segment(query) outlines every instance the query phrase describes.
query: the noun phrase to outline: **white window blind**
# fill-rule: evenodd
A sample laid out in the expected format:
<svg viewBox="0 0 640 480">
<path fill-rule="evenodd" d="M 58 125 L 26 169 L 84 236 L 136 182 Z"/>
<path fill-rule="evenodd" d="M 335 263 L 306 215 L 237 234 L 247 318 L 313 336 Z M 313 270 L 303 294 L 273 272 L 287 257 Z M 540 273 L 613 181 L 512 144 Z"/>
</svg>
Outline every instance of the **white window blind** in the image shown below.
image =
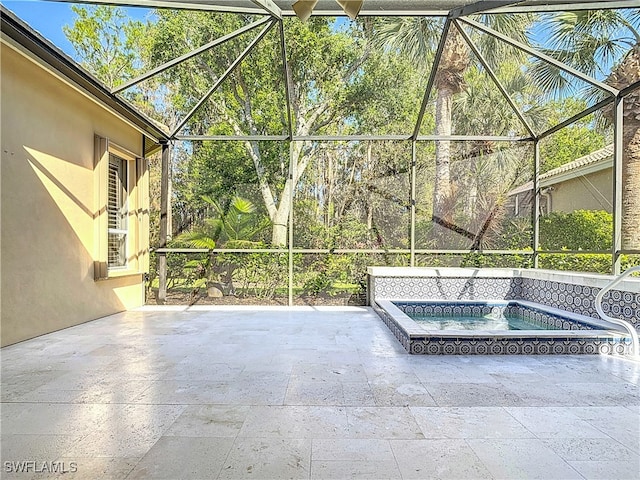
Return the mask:
<svg viewBox="0 0 640 480">
<path fill-rule="evenodd" d="M 109 268 L 121 268 L 127 266 L 128 215 L 128 195 L 127 188 L 128 182 L 127 161 L 113 154 L 109 154 L 108 182 L 108 201 L 107 205 L 108 215 L 108 264 Z"/>
</svg>

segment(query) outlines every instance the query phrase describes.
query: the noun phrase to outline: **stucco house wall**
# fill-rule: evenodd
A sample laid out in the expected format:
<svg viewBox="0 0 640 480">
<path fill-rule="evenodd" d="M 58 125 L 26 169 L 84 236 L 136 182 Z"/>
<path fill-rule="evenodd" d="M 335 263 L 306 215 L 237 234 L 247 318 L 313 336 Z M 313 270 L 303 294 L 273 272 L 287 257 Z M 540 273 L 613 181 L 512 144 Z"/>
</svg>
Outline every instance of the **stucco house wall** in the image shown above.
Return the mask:
<svg viewBox="0 0 640 480">
<path fill-rule="evenodd" d="M 578 210 L 602 210 L 611 213 L 613 208 L 613 144 L 605 147 L 545 173 L 540 176 L 540 186 L 541 190 L 540 207 L 543 214 L 554 212 L 563 212 L 568 213 Z M 531 215 L 531 210 L 533 202 L 533 182 L 529 181 L 509 192 L 506 206 L 508 211 L 515 216 L 527 217 Z"/>
<path fill-rule="evenodd" d="M 18 45 L 3 34 L 1 49 L 1 205 L 0 338 L 3 346 L 144 304 L 144 272 L 148 270 L 148 169 L 143 150 L 143 134 L 137 129 Z M 130 178 L 129 217 L 131 245 L 127 270 L 110 274 L 109 278 L 96 280 L 96 265 L 105 265 L 106 219 L 106 162 L 96 156 L 96 136 L 105 138 L 131 159 L 135 168 Z"/>
<path fill-rule="evenodd" d="M 552 190 L 547 194 L 550 199 L 549 212 L 557 211 L 569 213 L 578 210 L 603 210 L 611 213 L 613 193 L 612 168 L 608 168 L 593 173 L 554 184 Z"/>
</svg>

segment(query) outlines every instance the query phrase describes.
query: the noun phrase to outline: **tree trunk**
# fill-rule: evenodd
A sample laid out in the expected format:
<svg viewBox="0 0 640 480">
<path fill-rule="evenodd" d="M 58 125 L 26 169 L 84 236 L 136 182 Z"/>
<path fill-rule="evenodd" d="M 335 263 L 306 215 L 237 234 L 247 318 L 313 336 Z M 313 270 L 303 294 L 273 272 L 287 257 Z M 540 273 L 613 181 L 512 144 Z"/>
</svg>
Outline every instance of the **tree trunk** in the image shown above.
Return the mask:
<svg viewBox="0 0 640 480">
<path fill-rule="evenodd" d="M 451 194 L 450 171 L 450 141 L 446 140 L 437 140 L 435 147 L 435 174 L 433 196 L 433 217 L 443 218 L 446 216 L 445 207 L 447 200 Z M 446 136 L 451 135 L 452 127 L 452 107 L 453 93 L 448 89 L 444 87 L 438 90 L 436 102 L 436 110 L 435 125 L 436 135 L 441 136 Z"/>
<path fill-rule="evenodd" d="M 635 125 L 625 125 L 624 130 L 624 144 L 622 172 L 623 179 L 622 192 L 622 217 L 621 221 L 622 235 L 622 249 L 640 249 L 640 126 L 634 121 Z M 627 117 L 625 121 L 629 123 L 631 119 Z"/>
<path fill-rule="evenodd" d="M 470 63 L 468 48 L 460 34 L 456 28 L 452 28 L 449 32 L 445 47 L 435 79 L 435 86 L 437 90 L 435 119 L 436 127 L 436 135 L 443 136 L 452 135 L 452 112 L 453 96 L 463 90 L 464 86 L 463 75 Z M 446 140 L 440 140 L 436 142 L 435 175 L 433 198 L 433 217 L 443 219 L 447 216 L 446 207 L 447 201 L 450 197 L 452 192 L 450 177 L 450 142 Z"/>
<path fill-rule="evenodd" d="M 272 246 L 284 246 L 288 245 L 287 228 L 290 212 L 293 207 L 292 186 L 295 187 L 299 179 L 303 174 L 309 161 L 309 157 L 305 156 L 304 147 L 304 142 L 291 142 L 290 151 L 290 157 L 292 178 L 287 179 L 281 192 L 280 199 L 276 207 L 275 202 L 269 211 L 269 215 L 272 222 Z"/>
<path fill-rule="evenodd" d="M 622 174 L 623 178 L 622 193 L 622 216 L 621 220 L 622 236 L 622 249 L 640 249 L 640 90 L 637 89 L 624 98 L 624 109 Z M 640 80 L 640 44 L 636 44 L 628 53 L 608 78 L 606 82 L 619 89 Z"/>
<path fill-rule="evenodd" d="M 284 219 L 276 219 L 273 225 L 272 230 L 272 238 L 271 242 L 272 246 L 287 246 L 287 228 L 288 218 Z"/>
<path fill-rule="evenodd" d="M 292 180 L 288 179 L 285 184 L 281 194 L 281 198 L 276 210 L 270 218 L 272 222 L 272 239 L 271 244 L 275 247 L 280 246 L 280 247 L 288 245 L 287 228 L 289 218 L 289 214 L 292 207 L 291 184 Z"/>
</svg>

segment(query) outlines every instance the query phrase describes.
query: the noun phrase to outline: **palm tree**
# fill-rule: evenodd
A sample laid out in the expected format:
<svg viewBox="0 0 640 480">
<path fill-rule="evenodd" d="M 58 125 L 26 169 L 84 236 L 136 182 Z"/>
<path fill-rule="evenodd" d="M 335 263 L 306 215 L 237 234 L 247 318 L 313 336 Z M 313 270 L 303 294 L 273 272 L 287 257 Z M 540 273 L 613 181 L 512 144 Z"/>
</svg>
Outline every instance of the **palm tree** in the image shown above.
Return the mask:
<svg viewBox="0 0 640 480">
<path fill-rule="evenodd" d="M 269 224 L 257 214 L 257 208 L 250 200 L 237 196 L 233 197 L 226 208 L 209 196 L 201 197 L 213 212 L 214 216 L 206 219 L 202 227 L 190 232 L 186 232 L 180 236 L 180 240 L 188 243 L 195 248 L 205 248 L 212 249 L 224 243 L 228 248 L 233 248 L 242 243 L 257 243 L 253 241 Z"/>
<path fill-rule="evenodd" d="M 255 241 L 269 225 L 268 219 L 258 214 L 256 206 L 250 201 L 237 195 L 233 197 L 226 208 L 209 196 L 202 196 L 203 199 L 215 215 L 204 220 L 204 225 L 192 231 L 181 234 L 177 239 L 194 248 L 210 249 L 209 256 L 204 266 L 204 271 L 207 276 L 208 287 L 219 285 L 218 289 L 222 291 L 223 282 L 226 291 L 233 292 L 233 273 L 237 267 L 234 261 L 216 262 L 216 255 L 213 251 L 216 246 L 230 248 L 257 248 L 263 245 L 259 241 Z M 199 267 L 199 261 L 190 262 L 190 267 Z"/>
<path fill-rule="evenodd" d="M 565 63 L 593 77 L 606 77 L 605 82 L 618 89 L 622 89 L 640 80 L 640 9 L 628 9 L 626 10 L 601 10 L 558 13 L 546 17 L 550 42 L 550 47 L 546 51 Z M 640 89 L 636 89 L 624 98 L 624 111 L 622 173 L 623 177 L 622 194 L 622 244 L 624 249 L 640 249 Z M 570 85 L 570 76 L 539 62 L 532 71 L 537 81 L 548 90 L 557 93 L 567 89 Z M 605 120 L 611 121 L 610 115 L 605 115 Z"/>
<path fill-rule="evenodd" d="M 415 65 L 427 67 L 431 65 L 443 31 L 442 20 L 430 17 L 385 18 L 376 26 L 374 42 L 408 55 Z M 471 55 L 469 47 L 456 27 L 451 26 L 439 64 L 432 67 L 438 69 L 434 81 L 436 93 L 435 134 L 441 136 L 452 135 L 452 107 L 455 95 L 465 90 L 464 74 L 471 65 Z M 433 217 L 435 221 L 444 220 L 451 204 L 452 186 L 450 175 L 450 166 L 451 154 L 449 141 L 441 140 L 436 142 L 435 163 L 435 180 L 433 194 Z M 479 15 L 474 18 L 523 43 L 528 43 L 527 28 L 534 20 L 534 15 Z M 491 37 L 485 36 L 478 39 L 480 48 L 489 64 L 495 67 L 518 52 L 509 48 L 502 42 L 496 41 Z"/>
</svg>

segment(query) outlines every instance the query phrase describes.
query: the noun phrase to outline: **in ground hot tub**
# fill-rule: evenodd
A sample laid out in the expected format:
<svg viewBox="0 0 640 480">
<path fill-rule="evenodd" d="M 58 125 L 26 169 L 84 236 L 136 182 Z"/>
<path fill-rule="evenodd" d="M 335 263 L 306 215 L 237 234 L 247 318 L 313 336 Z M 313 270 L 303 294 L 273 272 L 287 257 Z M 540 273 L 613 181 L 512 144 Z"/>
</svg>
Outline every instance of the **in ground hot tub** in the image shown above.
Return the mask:
<svg viewBox="0 0 640 480">
<path fill-rule="evenodd" d="M 585 276 L 581 283 L 565 284 L 556 272 L 497 269 L 418 269 L 373 267 L 369 269 L 370 302 L 379 315 L 408 352 L 414 354 L 608 354 L 623 355 L 631 353 L 631 337 L 618 326 L 584 313 L 591 313 L 592 298 L 599 290 L 591 277 L 602 277 L 605 285 L 609 280 L 603 276 Z M 639 291 L 612 291 L 608 296 L 606 306 L 610 312 L 630 312 L 636 316 L 640 299 L 640 281 L 631 281 L 624 285 Z M 553 306 L 526 298 L 528 296 L 538 300 L 548 297 Z M 392 292 L 398 294 L 397 298 L 380 296 Z M 572 280 L 581 282 L 581 277 L 571 273 Z M 549 278 L 530 278 L 525 275 L 530 272 L 531 277 L 543 275 Z M 509 329 L 509 318 L 518 318 Z M 398 269 L 411 275 L 399 275 Z M 522 325 L 520 321 L 529 322 L 533 325 Z M 417 321 L 409 316 L 418 316 Z"/>
</svg>

